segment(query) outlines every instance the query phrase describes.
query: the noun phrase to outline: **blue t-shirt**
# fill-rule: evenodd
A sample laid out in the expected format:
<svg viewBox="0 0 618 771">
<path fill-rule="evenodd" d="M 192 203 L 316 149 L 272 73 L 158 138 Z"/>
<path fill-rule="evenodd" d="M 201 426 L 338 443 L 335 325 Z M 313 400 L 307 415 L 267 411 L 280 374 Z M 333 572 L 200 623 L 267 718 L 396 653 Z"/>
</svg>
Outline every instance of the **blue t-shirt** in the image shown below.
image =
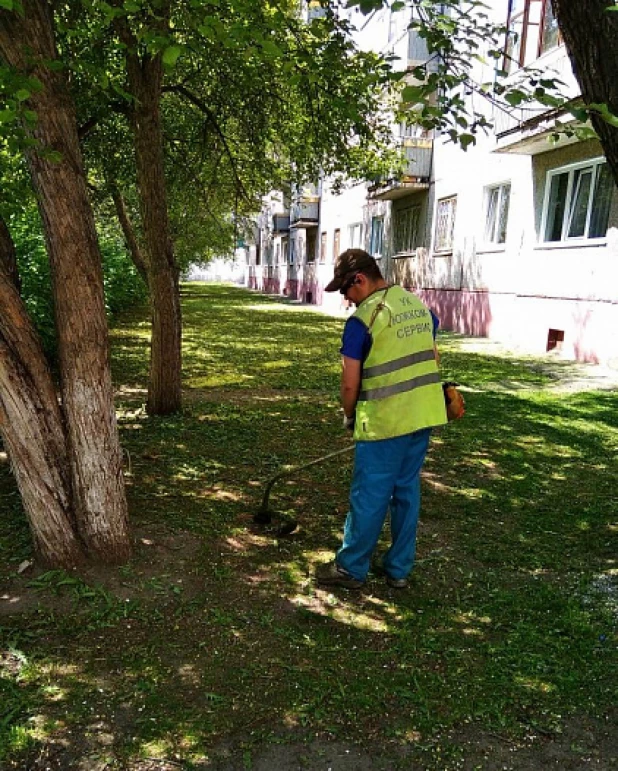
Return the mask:
<svg viewBox="0 0 618 771">
<path fill-rule="evenodd" d="M 342 344 L 340 350 L 341 355 L 357 360 L 365 361 L 370 351 L 372 343 L 372 338 L 370 333 L 365 324 L 356 317 L 352 316 L 346 322 L 342 337 Z M 437 330 L 439 326 L 439 319 L 430 308 L 433 326 L 433 336 L 435 340 Z"/>
</svg>

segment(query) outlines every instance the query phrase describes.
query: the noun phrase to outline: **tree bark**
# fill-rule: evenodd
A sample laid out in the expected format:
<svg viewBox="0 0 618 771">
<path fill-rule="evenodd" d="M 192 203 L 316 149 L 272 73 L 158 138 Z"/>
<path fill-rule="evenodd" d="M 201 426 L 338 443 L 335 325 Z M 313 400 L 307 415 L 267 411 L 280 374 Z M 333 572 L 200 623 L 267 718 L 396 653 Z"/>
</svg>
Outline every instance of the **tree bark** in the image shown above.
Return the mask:
<svg viewBox="0 0 618 771">
<path fill-rule="evenodd" d="M 133 263 L 147 287 L 148 285 L 148 270 L 146 260 L 138 242 L 136 234 L 128 212 L 124 198 L 117 186 L 114 183 L 111 187 L 111 195 L 129 254 Z"/>
<path fill-rule="evenodd" d="M 21 283 L 17 263 L 15 246 L 9 230 L 3 218 L 0 216 L 0 260 L 9 278 L 18 291 L 21 291 Z"/>
<path fill-rule="evenodd" d="M 552 0 L 553 9 L 570 58 L 585 104 L 606 104 L 613 116 L 618 116 L 618 13 L 607 9 L 614 7 L 614 0 Z M 599 115 L 592 112 L 591 121 L 598 135 L 614 179 L 618 185 L 618 129 L 607 122 Z"/>
<path fill-rule="evenodd" d="M 20 491 L 25 512 L 29 522 L 36 555 L 46 565 L 69 567 L 79 564 L 83 559 L 83 551 L 75 531 L 71 508 L 70 478 L 63 421 L 54 385 L 40 342 L 4 260 L 0 260 L 0 429 Z"/>
<path fill-rule="evenodd" d="M 160 108 L 163 78 L 162 54 L 139 56 L 137 42 L 126 21 L 121 17 L 117 22 L 117 30 L 127 50 L 126 57 L 129 90 L 134 99 L 131 121 L 135 142 L 137 182 L 139 188 L 143 231 L 147 254 L 148 280 L 152 311 L 152 330 L 149 387 L 146 409 L 149 414 L 163 415 L 178 411 L 181 407 L 181 316 L 179 286 L 179 273 L 175 260 L 170 232 L 164 171 L 163 139 Z M 158 32 L 167 34 L 169 21 L 169 3 L 163 2 L 159 8 Z"/>
<path fill-rule="evenodd" d="M 92 210 L 88 198 L 74 110 L 63 71 L 52 71 L 46 63 L 57 59 L 50 5 L 44 0 L 23 0 L 24 16 L 0 10 L 0 56 L 18 71 L 37 77 L 43 85 L 42 90 L 31 95 L 27 105 L 37 113 L 38 119 L 32 135 L 40 144 L 29 153 L 28 161 L 44 227 L 50 260 L 58 339 L 62 400 L 68 440 L 67 445 L 73 496 L 73 514 L 79 535 L 90 557 L 108 562 L 125 560 L 130 554 L 126 501 L 108 355 L 108 336 L 104 302 L 101 262 Z M 51 160 L 47 154 L 50 150 L 60 154 L 60 160 Z"/>
</svg>

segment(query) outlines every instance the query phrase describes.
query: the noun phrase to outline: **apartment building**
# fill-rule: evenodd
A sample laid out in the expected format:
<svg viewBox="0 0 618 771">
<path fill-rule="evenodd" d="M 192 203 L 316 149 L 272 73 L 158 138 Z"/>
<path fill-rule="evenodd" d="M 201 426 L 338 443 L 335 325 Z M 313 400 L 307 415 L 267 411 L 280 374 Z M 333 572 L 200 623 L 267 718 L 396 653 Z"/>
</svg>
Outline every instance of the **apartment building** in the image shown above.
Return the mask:
<svg viewBox="0 0 618 771">
<path fill-rule="evenodd" d="M 336 196 L 327 180 L 320 180 L 271 204 L 257 239 L 257 252 L 249 257 L 247 284 L 256 288 L 332 308 L 340 307 L 341 298 L 323 293 L 337 253 L 351 246 L 363 246 L 380 261 L 385 277 L 418 293 L 439 316 L 444 329 L 499 339 L 534 354 L 552 350 L 564 358 L 618 365 L 618 259 L 618 194 L 598 141 L 563 136 L 552 142 L 556 127 L 571 120 L 567 112 L 536 105 L 507 109 L 495 107 L 473 88 L 467 97 L 490 117 L 495 129 L 465 152 L 442 136 L 432 136 L 414 126 L 398 125 L 393 129 L 407 159 L 403 175 L 370 184 L 352 185 Z M 578 97 L 577 85 L 548 0 L 491 0 L 495 20 L 509 26 L 504 61 L 497 64 L 515 77 L 522 68 L 530 65 L 560 78 L 569 97 Z M 409 12 L 382 9 L 367 17 L 357 16 L 358 44 L 396 54 L 407 68 L 422 63 L 433 66 L 422 38 L 408 28 Z M 477 66 L 478 83 L 493 82 L 495 61 Z"/>
</svg>

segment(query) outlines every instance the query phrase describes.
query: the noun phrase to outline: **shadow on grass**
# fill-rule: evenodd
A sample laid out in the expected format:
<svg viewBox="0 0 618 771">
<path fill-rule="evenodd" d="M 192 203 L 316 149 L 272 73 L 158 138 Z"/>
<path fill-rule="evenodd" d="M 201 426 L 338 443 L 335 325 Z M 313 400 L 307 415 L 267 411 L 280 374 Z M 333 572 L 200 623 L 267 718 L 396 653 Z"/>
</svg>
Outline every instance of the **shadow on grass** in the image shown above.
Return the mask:
<svg viewBox="0 0 618 771">
<path fill-rule="evenodd" d="M 541 387 L 547 381 L 525 362 L 445 352 L 447 371 L 468 386 L 466 419 L 435 432 L 423 480 L 423 510 L 415 573 L 410 590 L 396 594 L 374 576 L 360 595 L 324 592 L 311 580 L 316 564 L 330 558 L 338 545 L 346 511 L 351 459 L 347 455 L 276 484 L 270 502 L 300 519 L 299 533 L 277 541 L 256 531 L 251 522 L 266 480 L 287 463 L 298 464 L 345 445 L 338 414 L 338 339 L 343 322 L 292 309 L 268 313 L 272 300 L 235 288 L 184 286 L 186 407 L 180 416 L 147 419 L 140 394 L 120 390 L 119 424 L 127 458 L 128 495 L 137 544 L 129 565 L 113 571 L 94 570 L 85 576 L 40 573 L 14 576 L 15 563 L 28 555 L 21 515 L 13 497 L 0 547 L 14 569 L 4 574 L 7 595 L 30 599 L 29 612 L 1 615 L 0 702 L 9 706 L 0 731 L 0 757 L 7 766 L 74 768 L 84 757 L 122 769 L 150 756 L 205 768 L 226 742 L 241 769 L 261 743 L 315 737 L 370 743 L 392 764 L 422 762 L 426 768 L 456 767 L 463 750 L 449 744 L 449 732 L 477 724 L 515 740 L 530 730 L 548 738 L 559 734 L 569 714 L 603 715 L 612 704 L 615 620 L 592 588 L 595 578 L 615 571 L 614 495 L 617 484 L 617 393 L 552 394 Z M 138 386 L 146 365 L 147 347 L 135 313 L 113 334 L 116 384 Z M 507 393 L 491 386 L 504 380 L 529 384 L 523 389 Z M 0 471 L 0 495 L 13 495 L 6 467 Z"/>
</svg>

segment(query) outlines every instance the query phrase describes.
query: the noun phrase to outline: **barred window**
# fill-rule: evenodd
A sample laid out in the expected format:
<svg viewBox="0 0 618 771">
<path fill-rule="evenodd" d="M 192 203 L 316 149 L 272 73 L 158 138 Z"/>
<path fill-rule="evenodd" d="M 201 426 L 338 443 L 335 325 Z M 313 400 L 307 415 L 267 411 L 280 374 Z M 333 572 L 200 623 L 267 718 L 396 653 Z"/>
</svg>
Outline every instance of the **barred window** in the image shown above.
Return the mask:
<svg viewBox="0 0 618 771">
<path fill-rule="evenodd" d="M 418 233 L 420 217 L 420 206 L 417 205 L 394 212 L 394 242 L 395 254 L 409 252 L 413 251 L 418 245 Z"/>
<path fill-rule="evenodd" d="M 454 196 L 438 200 L 436 211 L 436 224 L 434 250 L 436 252 L 452 251 L 453 237 L 457 203 L 457 196 Z"/>
</svg>

